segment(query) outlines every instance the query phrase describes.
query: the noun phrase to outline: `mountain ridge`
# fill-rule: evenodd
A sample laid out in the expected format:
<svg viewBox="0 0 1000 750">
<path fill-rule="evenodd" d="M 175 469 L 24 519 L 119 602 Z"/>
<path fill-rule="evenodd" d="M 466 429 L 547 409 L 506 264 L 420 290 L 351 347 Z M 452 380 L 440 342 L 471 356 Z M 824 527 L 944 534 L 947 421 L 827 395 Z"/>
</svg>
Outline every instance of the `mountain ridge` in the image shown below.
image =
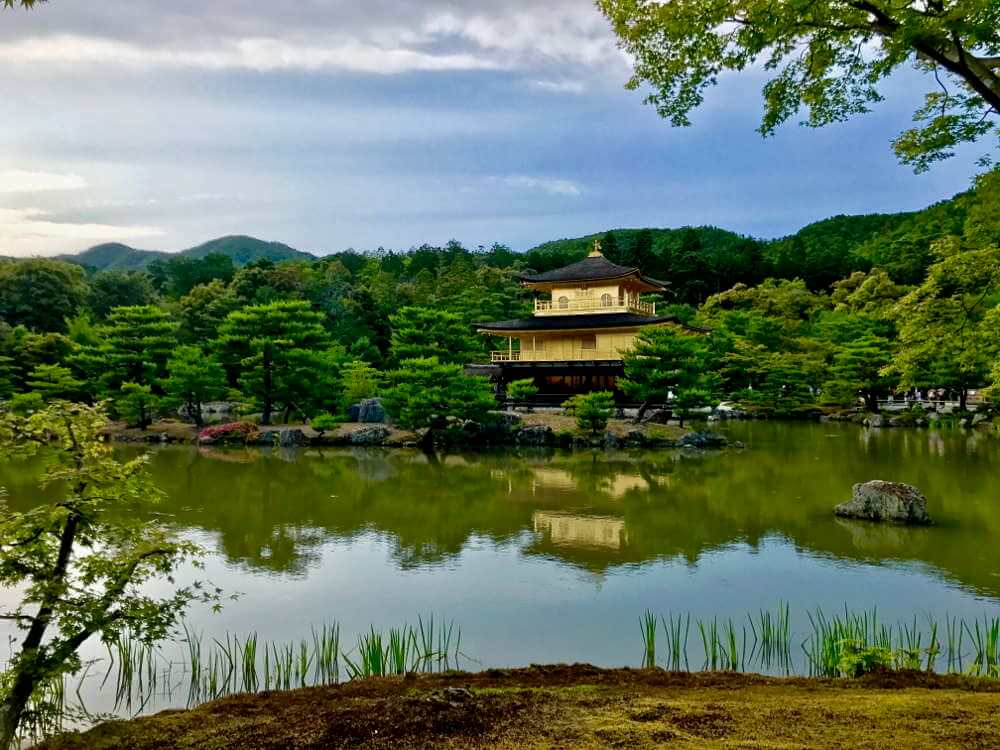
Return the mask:
<svg viewBox="0 0 1000 750">
<path fill-rule="evenodd" d="M 298 259 L 313 260 L 318 256 L 294 248 L 283 243 L 263 240 L 247 235 L 226 235 L 177 252 L 146 250 L 115 242 L 97 245 L 77 253 L 57 255 L 54 259 L 75 264 L 97 271 L 145 271 L 151 263 L 158 260 L 169 260 L 174 258 L 201 259 L 211 254 L 220 254 L 231 258 L 236 266 L 243 266 L 258 260 L 266 259 L 275 262 Z"/>
</svg>

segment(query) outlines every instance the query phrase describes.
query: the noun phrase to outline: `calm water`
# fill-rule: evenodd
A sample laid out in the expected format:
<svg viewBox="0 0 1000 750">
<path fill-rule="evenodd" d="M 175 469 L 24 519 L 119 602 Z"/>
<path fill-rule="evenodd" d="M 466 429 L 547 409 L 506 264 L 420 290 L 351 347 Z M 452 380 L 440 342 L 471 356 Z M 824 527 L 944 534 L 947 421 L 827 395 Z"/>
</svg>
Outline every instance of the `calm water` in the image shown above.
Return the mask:
<svg viewBox="0 0 1000 750">
<path fill-rule="evenodd" d="M 746 612 L 788 601 L 797 632 L 806 624 L 806 609 L 878 608 L 882 619 L 959 615 L 971 618 L 1000 613 L 1000 440 L 960 432 L 868 431 L 849 425 L 740 423 L 723 428 L 748 449 L 699 456 L 675 452 L 569 453 L 528 451 L 444 456 L 435 461 L 418 452 L 365 449 L 297 452 L 230 452 L 176 448 L 156 450 L 151 469 L 170 499 L 158 510 L 211 552 L 205 577 L 241 597 L 217 615 L 196 608 L 189 621 L 209 636 L 254 630 L 264 639 L 287 640 L 308 636 L 311 626 L 337 620 L 347 643 L 372 624 L 382 629 L 434 612 L 459 624 L 468 667 L 584 660 L 603 665 L 638 664 L 642 658 L 638 619 L 644 610 L 691 612 L 693 617 L 745 617 Z M 852 483 L 873 478 L 908 481 L 924 490 L 937 525 L 914 530 L 834 519 L 831 506 L 849 497 Z M 0 467 L 0 479 L 16 508 L 37 501 L 32 465 Z M 96 680 L 83 688 L 94 711 L 111 709 Z M 184 693 L 147 708 L 184 702 Z"/>
</svg>

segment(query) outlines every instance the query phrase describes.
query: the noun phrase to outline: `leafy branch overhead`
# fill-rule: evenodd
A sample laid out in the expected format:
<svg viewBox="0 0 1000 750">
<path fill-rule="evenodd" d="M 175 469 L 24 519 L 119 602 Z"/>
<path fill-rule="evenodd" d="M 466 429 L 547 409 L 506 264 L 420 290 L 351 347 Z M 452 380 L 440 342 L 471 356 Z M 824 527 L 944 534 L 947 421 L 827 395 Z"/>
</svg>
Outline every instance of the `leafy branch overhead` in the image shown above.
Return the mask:
<svg viewBox="0 0 1000 750">
<path fill-rule="evenodd" d="M 879 87 L 896 70 L 908 66 L 927 73 L 924 105 L 914 114 L 915 126 L 898 136 L 893 145 L 900 160 L 920 171 L 953 154 L 956 145 L 995 135 L 1000 113 L 1000 4 L 993 0 L 822 0 L 806 2 L 799 0 L 670 0 L 598 0 L 598 5 L 612 23 L 623 48 L 635 61 L 630 88 L 653 87 L 646 101 L 675 126 L 690 125 L 690 113 L 703 103 L 705 93 L 723 74 L 763 68 L 770 77 L 763 88 L 764 114 L 759 130 L 765 137 L 804 108 L 808 112 L 804 124 L 817 128 L 866 112 L 883 97 Z"/>
</svg>

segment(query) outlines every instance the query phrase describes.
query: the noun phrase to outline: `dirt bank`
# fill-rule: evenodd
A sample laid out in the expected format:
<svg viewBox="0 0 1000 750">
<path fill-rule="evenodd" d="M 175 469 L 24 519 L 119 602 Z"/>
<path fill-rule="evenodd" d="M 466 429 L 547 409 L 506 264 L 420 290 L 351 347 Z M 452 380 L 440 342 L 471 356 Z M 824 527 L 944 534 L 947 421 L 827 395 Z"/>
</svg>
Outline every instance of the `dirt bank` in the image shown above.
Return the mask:
<svg viewBox="0 0 1000 750">
<path fill-rule="evenodd" d="M 360 681 L 337 686 L 226 698 L 190 711 L 167 712 L 128 722 L 110 722 L 82 735 L 67 735 L 43 746 L 51 749 L 88 748 L 247 750 L 289 748 L 733 748 L 1000 748 L 1000 682 L 902 672 L 856 680 L 777 679 L 735 674 L 678 674 L 652 670 L 605 670 L 578 665 Z"/>
</svg>

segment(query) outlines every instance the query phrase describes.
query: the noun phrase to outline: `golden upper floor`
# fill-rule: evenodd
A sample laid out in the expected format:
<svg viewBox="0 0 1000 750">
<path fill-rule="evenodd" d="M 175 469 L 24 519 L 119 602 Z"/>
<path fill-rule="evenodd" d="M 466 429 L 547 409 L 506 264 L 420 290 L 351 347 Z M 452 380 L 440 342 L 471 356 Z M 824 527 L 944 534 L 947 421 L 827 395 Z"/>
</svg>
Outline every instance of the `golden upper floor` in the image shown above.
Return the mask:
<svg viewBox="0 0 1000 750">
<path fill-rule="evenodd" d="M 594 249 L 584 260 L 546 273 L 520 275 L 523 286 L 548 295 L 549 299 L 535 299 L 534 314 L 538 316 L 557 316 L 603 313 L 634 313 L 642 315 L 656 316 L 655 303 L 646 303 L 639 298 L 642 293 L 663 291 L 667 288 L 664 283 L 642 275 L 638 268 L 618 265 L 610 262 L 600 251 L 600 243 L 595 241 Z"/>
</svg>

